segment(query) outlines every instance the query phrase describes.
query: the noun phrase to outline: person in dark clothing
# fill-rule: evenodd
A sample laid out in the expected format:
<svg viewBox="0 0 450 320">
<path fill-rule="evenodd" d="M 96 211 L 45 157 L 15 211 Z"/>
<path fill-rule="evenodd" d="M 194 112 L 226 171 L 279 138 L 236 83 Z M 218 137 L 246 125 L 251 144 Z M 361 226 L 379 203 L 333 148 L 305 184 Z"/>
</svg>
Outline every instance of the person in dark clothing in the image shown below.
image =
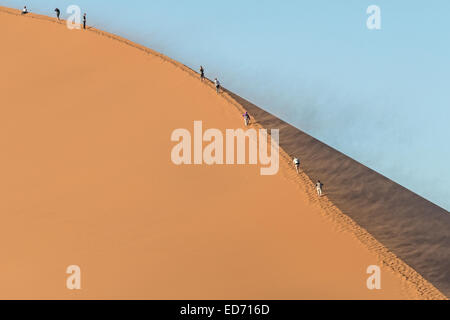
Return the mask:
<svg viewBox="0 0 450 320">
<path fill-rule="evenodd" d="M 202 82 L 205 78 L 204 70 L 203 66 L 200 66 L 200 76 Z"/>
<path fill-rule="evenodd" d="M 58 20 L 60 20 L 60 10 L 61 9 L 57 8 L 54 10 L 56 14 Z"/>
<path fill-rule="evenodd" d="M 83 18 L 83 29 L 86 29 L 86 13 L 84 13 Z"/>
</svg>

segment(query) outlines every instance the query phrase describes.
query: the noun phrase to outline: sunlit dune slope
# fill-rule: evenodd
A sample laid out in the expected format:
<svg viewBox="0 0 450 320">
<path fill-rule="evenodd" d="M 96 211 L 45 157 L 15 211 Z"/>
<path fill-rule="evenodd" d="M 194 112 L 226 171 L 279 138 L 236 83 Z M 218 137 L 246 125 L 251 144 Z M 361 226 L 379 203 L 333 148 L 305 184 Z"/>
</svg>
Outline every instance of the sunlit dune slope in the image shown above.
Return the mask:
<svg viewBox="0 0 450 320">
<path fill-rule="evenodd" d="M 193 130 L 193 120 L 202 120 L 204 128 L 243 128 L 243 123 L 239 108 L 227 94 L 217 95 L 209 83 L 201 83 L 197 76 L 182 65 L 123 39 L 92 29 L 85 31 L 71 30 L 49 18 L 33 15 L 21 16 L 9 9 L 0 9 L 0 38 L 2 42 L 0 72 L 0 212 L 2 221 L 0 225 L 0 298 L 38 298 L 237 299 L 366 298 L 371 299 L 440 298 L 440 293 L 413 271 L 404 276 L 385 264 L 382 257 L 328 216 L 323 204 L 329 200 L 317 200 L 304 173 L 297 175 L 285 158 L 283 150 L 279 174 L 263 177 L 256 165 L 174 165 L 170 156 L 174 143 L 169 140 L 174 129 L 181 128 Z M 381 265 L 382 290 L 368 290 L 366 286 L 368 265 Z M 81 290 L 68 290 L 66 269 L 70 264 L 81 267 Z M 402 261 L 393 259 L 394 266 L 403 266 Z"/>
</svg>

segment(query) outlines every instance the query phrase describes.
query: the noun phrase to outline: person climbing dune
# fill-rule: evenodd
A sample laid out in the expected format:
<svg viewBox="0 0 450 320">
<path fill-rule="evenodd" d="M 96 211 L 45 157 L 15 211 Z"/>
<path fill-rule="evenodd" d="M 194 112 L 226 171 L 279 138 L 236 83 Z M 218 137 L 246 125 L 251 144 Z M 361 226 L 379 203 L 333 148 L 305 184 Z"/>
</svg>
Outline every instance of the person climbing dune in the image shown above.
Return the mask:
<svg viewBox="0 0 450 320">
<path fill-rule="evenodd" d="M 58 20 L 60 20 L 60 13 L 61 13 L 59 8 L 55 8 L 55 10 L 54 10 L 56 14 Z"/>
<path fill-rule="evenodd" d="M 316 189 L 319 197 L 323 196 L 322 195 L 322 189 L 324 185 L 319 179 L 318 182 L 316 184 Z"/>
<path fill-rule="evenodd" d="M 248 113 L 249 112 L 245 112 L 243 115 L 245 124 L 245 126 L 248 126 L 250 123 L 250 117 Z"/>
<path fill-rule="evenodd" d="M 83 18 L 83 29 L 86 29 L 86 19 L 87 21 L 86 13 L 84 13 Z"/>
<path fill-rule="evenodd" d="M 296 169 L 297 173 L 299 173 L 300 160 L 298 158 L 294 157 L 293 162 Z"/>
<path fill-rule="evenodd" d="M 216 88 L 216 92 L 219 93 L 220 93 L 220 86 L 221 88 L 219 80 L 216 78 L 215 77 L 214 83 Z"/>
<path fill-rule="evenodd" d="M 203 66 L 200 66 L 200 78 L 202 82 L 205 78 L 205 75 Z"/>
</svg>

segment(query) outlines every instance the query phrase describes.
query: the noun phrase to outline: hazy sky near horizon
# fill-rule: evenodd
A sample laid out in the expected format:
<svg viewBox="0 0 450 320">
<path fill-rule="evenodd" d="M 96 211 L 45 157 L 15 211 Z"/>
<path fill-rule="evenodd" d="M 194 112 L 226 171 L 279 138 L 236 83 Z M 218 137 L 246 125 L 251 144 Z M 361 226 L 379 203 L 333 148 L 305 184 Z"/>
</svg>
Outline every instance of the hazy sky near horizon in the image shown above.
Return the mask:
<svg viewBox="0 0 450 320">
<path fill-rule="evenodd" d="M 0 5 L 19 8 L 26 4 L 31 11 L 52 16 L 54 7 L 62 9 L 64 19 L 66 7 L 73 4 L 79 5 L 88 15 L 88 24 L 120 35 L 163 53 L 197 70 L 200 64 L 206 67 L 206 75 L 210 78 L 219 77 L 224 86 L 297 127 L 446 209 L 450 211 L 450 91 L 448 87 L 450 71 L 450 26 L 448 22 L 449 0 L 420 1 L 412 0 L 340 0 L 282 0 L 230 0 L 223 2 L 204 0 L 138 0 L 132 1 L 90 0 L 36 0 L 32 1 L 0 0 Z M 367 7 L 373 4 L 381 8 L 381 30 L 367 30 Z"/>
</svg>

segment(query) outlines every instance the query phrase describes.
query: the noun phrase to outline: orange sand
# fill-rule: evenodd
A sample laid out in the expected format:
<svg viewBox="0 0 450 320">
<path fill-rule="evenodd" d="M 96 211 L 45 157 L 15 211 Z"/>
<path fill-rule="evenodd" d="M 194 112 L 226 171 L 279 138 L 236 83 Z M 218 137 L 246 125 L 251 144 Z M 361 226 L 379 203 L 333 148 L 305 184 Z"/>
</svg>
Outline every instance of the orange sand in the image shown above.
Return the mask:
<svg viewBox="0 0 450 320">
<path fill-rule="evenodd" d="M 179 128 L 192 128 L 193 120 L 203 120 L 204 127 L 222 129 L 243 127 L 242 117 L 228 96 L 218 96 L 209 84 L 202 83 L 185 67 L 166 58 L 97 30 L 73 31 L 49 18 L 35 15 L 19 16 L 17 11 L 0 8 L 0 36 L 2 43 L 0 85 L 0 143 L 2 155 L 0 159 L 0 250 L 2 257 L 0 268 L 0 298 L 169 299 L 381 299 L 442 298 L 439 292 L 416 274 L 423 287 L 419 287 L 387 266 L 382 266 L 382 290 L 366 289 L 366 268 L 373 264 L 382 265 L 380 256 L 363 245 L 355 236 L 327 217 L 326 208 L 314 196 L 306 180 L 299 180 L 290 164 L 282 159 L 279 175 L 261 177 L 258 166 L 175 166 L 170 160 L 172 130 Z M 82 271 L 82 289 L 76 292 L 66 289 L 66 266 L 78 264 Z"/>
</svg>

